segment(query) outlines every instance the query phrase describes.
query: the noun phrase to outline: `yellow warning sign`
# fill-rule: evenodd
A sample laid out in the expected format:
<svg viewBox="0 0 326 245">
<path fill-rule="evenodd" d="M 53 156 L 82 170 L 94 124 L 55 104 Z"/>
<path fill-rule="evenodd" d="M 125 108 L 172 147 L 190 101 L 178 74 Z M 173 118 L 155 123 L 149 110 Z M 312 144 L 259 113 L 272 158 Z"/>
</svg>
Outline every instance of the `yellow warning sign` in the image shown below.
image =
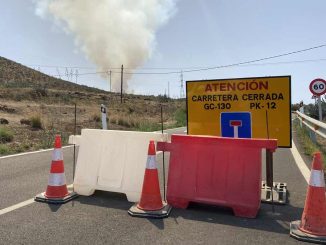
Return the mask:
<svg viewBox="0 0 326 245">
<path fill-rule="evenodd" d="M 280 76 L 278 77 L 261 77 L 232 79 L 212 80 L 186 81 L 187 99 L 188 123 L 188 134 L 193 135 L 211 135 L 227 137 L 252 138 L 263 138 L 278 139 L 278 147 L 291 147 L 291 76 Z"/>
</svg>

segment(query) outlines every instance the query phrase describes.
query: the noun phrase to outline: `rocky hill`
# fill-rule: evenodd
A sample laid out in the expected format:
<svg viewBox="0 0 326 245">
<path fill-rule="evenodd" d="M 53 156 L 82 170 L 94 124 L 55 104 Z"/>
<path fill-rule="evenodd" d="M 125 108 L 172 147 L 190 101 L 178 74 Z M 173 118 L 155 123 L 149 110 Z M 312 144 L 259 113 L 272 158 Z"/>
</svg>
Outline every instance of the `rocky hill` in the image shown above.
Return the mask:
<svg viewBox="0 0 326 245">
<path fill-rule="evenodd" d="M 42 88 L 64 90 L 73 90 L 95 92 L 99 92 L 102 90 L 81 85 L 66 81 L 50 76 L 20 64 L 2 57 L 0 55 L 0 87 L 9 88 Z"/>
<path fill-rule="evenodd" d="M 162 105 L 164 114 L 163 118 L 165 127 L 182 126 L 185 122 L 185 100 L 176 100 L 170 99 L 165 96 L 144 96 L 127 94 L 123 96 L 123 103 L 120 102 L 120 94 L 108 92 L 98 89 L 80 85 L 52 77 L 7 59 L 0 57 L 0 155 L 52 147 L 54 135 L 58 133 L 62 135 L 65 144 L 69 135 L 74 133 L 76 127 L 78 135 L 82 128 L 101 128 L 100 105 L 105 104 L 108 108 L 108 129 L 123 130 L 129 130 L 152 131 L 160 129 L 160 111 Z M 77 123 L 74 123 L 75 113 L 75 104 L 77 109 L 76 111 Z"/>
</svg>

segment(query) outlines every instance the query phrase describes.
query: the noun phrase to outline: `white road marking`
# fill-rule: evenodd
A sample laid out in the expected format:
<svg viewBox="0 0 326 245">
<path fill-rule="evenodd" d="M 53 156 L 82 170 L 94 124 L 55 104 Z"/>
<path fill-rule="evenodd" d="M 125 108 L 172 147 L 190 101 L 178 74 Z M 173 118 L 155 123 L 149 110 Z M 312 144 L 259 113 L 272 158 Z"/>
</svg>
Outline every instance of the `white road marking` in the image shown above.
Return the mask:
<svg viewBox="0 0 326 245">
<path fill-rule="evenodd" d="M 298 167 L 300 171 L 305 179 L 307 183 L 309 183 L 310 175 L 310 171 L 306 164 L 304 162 L 294 142 L 295 141 L 292 141 L 292 145 L 291 152 Z"/>
<path fill-rule="evenodd" d="M 0 210 L 0 216 L 2 215 L 18 209 L 34 203 L 35 203 L 34 198 L 32 198 L 27 200 L 11 206 Z M 40 151 L 29 152 L 12 155 L 0 157 L 0 160 L 3 159 L 14 157 L 22 156 L 32 154 L 51 151 L 54 149 L 52 147 L 51 149 L 39 150 Z M 70 146 L 65 146 L 61 148 L 66 148 L 73 147 L 73 145 L 68 145 Z M 164 132 L 168 132 L 176 129 L 167 129 L 169 130 L 164 130 Z M 72 188 L 73 186 L 73 184 L 67 186 L 68 188 Z M 185 127 L 179 127 L 181 128 L 176 128 L 178 129 L 182 129 Z M 157 152 L 157 154 L 161 154 L 163 152 Z M 160 132 L 162 131 L 158 131 L 156 132 Z"/>
<path fill-rule="evenodd" d="M 2 215 L 18 209 L 34 203 L 35 203 L 34 198 L 32 198 L 27 200 L 11 206 L 0 210 L 0 216 Z M 73 186 L 73 184 L 69 185 L 68 184 L 67 188 L 72 188 Z"/>
<path fill-rule="evenodd" d="M 29 152 L 21 153 L 12 155 L 4 156 L 0 157 L 0 161 L 1 159 L 5 159 L 9 158 L 21 156 L 28 155 L 32 154 L 46 152 L 51 151 L 55 148 L 50 148 L 52 149 L 45 149 L 37 151 Z M 65 148 L 69 148 L 74 146 L 72 145 L 67 146 L 62 147 L 63 149 Z"/>
<path fill-rule="evenodd" d="M 304 162 L 298 151 L 296 146 L 294 142 L 292 140 L 292 145 L 291 152 L 298 167 L 300 171 L 305 179 L 307 183 L 309 183 L 310 175 L 310 171 L 309 169 Z M 0 210 L 0 216 L 31 204 L 35 202 L 33 198 L 27 200 L 11 206 Z M 36 153 L 50 151 L 54 149 L 46 149 L 48 150 L 43 150 L 32 152 L 18 154 L 9 156 L 1 157 L 0 158 L 1 159 L 17 156 L 26 155 Z M 73 184 L 67 186 L 68 188 L 72 188 Z M 62 148 L 66 148 L 71 147 L 73 146 L 66 146 Z"/>
<path fill-rule="evenodd" d="M 10 212 L 20 208 L 31 204 L 34 203 L 34 198 L 27 200 L 22 202 L 9 207 L 5 208 L 1 210 L 0 211 L 0 215 L 2 215 Z"/>
</svg>

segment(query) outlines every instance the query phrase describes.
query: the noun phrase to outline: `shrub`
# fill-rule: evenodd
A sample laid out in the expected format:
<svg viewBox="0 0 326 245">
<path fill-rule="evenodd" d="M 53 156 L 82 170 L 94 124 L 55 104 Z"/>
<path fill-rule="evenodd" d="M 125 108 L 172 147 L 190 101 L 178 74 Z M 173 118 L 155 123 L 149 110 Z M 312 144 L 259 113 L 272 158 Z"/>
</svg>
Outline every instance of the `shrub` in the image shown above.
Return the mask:
<svg viewBox="0 0 326 245">
<path fill-rule="evenodd" d="M 10 150 L 8 146 L 3 144 L 0 144 L 0 155 L 9 154 L 10 152 Z"/>
<path fill-rule="evenodd" d="M 164 102 L 168 102 L 169 100 L 169 99 L 166 94 L 162 95 L 158 95 L 157 97 L 160 103 L 161 101 L 161 103 Z"/>
<path fill-rule="evenodd" d="M 96 114 L 95 113 L 92 117 L 92 120 L 96 122 L 100 122 L 101 120 L 100 116 Z"/>
<path fill-rule="evenodd" d="M 117 119 L 115 118 L 110 118 L 110 123 L 112 124 L 116 124 L 117 123 Z"/>
<path fill-rule="evenodd" d="M 13 139 L 13 133 L 9 130 L 5 128 L 0 128 L 0 143 L 4 143 L 11 142 Z"/>
<path fill-rule="evenodd" d="M 314 153 L 319 151 L 320 152 L 322 153 L 324 159 L 326 159 L 326 152 L 324 148 L 323 149 L 324 143 L 320 144 L 317 139 L 317 142 L 313 142 L 309 136 L 309 129 L 308 129 L 303 125 L 301 128 L 297 119 L 296 121 L 294 121 L 293 125 L 301 144 L 302 144 L 304 151 L 305 154 L 311 156 L 313 156 Z M 326 163 L 324 160 L 324 168 L 326 171 Z"/>
<path fill-rule="evenodd" d="M 117 123 L 119 125 L 123 125 L 124 123 L 123 119 L 122 118 L 118 118 Z"/>
<path fill-rule="evenodd" d="M 135 110 L 134 108 L 130 107 L 128 107 L 129 114 L 133 113 Z"/>
<path fill-rule="evenodd" d="M 40 116 L 34 116 L 30 118 L 31 126 L 32 128 L 37 129 L 41 129 L 43 128 L 42 123 Z"/>
<path fill-rule="evenodd" d="M 175 112 L 174 117 L 176 121 L 176 127 L 186 126 L 187 121 L 186 110 L 185 108 L 181 108 L 179 109 Z"/>
<path fill-rule="evenodd" d="M 128 118 L 120 117 L 118 120 L 118 125 L 125 126 L 123 127 L 128 127 L 129 129 L 130 125 Z"/>
<path fill-rule="evenodd" d="M 151 122 L 147 121 L 143 121 L 139 123 L 138 128 L 136 128 L 136 130 L 144 132 L 150 132 L 157 131 L 161 129 L 161 125 L 158 123 Z"/>
<path fill-rule="evenodd" d="M 57 131 L 58 130 L 52 129 L 54 130 L 43 130 L 40 134 L 40 142 L 39 147 L 43 149 L 45 149 L 52 148 L 54 143 L 55 137 L 57 134 L 61 135 L 61 141 L 62 145 L 66 145 L 68 142 L 69 137 L 69 133 Z"/>
</svg>

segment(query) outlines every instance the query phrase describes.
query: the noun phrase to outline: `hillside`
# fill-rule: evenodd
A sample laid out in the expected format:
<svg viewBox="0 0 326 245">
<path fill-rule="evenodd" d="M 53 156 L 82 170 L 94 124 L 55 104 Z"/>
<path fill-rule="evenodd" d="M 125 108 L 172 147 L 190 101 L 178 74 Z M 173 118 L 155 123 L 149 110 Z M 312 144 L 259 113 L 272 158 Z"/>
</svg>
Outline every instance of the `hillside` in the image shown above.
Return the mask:
<svg viewBox="0 0 326 245">
<path fill-rule="evenodd" d="M 174 100 L 161 96 L 157 97 L 125 94 L 122 105 L 120 101 L 120 94 L 112 93 L 101 90 L 80 85 L 52 77 L 4 58 L 0 57 L 0 155 L 51 147 L 55 133 L 61 134 L 65 144 L 69 135 L 73 134 L 75 130 L 74 118 L 75 104 L 77 108 L 77 119 L 76 130 L 78 135 L 82 128 L 101 128 L 100 105 L 105 104 L 108 108 L 108 129 L 151 131 L 160 129 L 160 108 L 163 107 L 164 127 L 180 126 L 185 123 L 185 100 Z"/>
<path fill-rule="evenodd" d="M 7 59 L 0 56 L 0 87 L 7 88 L 42 88 L 64 90 L 86 91 L 93 92 L 99 92 L 102 90 L 81 85 L 66 81 L 53 77 L 47 75 L 35 70 L 15 62 Z"/>
</svg>

